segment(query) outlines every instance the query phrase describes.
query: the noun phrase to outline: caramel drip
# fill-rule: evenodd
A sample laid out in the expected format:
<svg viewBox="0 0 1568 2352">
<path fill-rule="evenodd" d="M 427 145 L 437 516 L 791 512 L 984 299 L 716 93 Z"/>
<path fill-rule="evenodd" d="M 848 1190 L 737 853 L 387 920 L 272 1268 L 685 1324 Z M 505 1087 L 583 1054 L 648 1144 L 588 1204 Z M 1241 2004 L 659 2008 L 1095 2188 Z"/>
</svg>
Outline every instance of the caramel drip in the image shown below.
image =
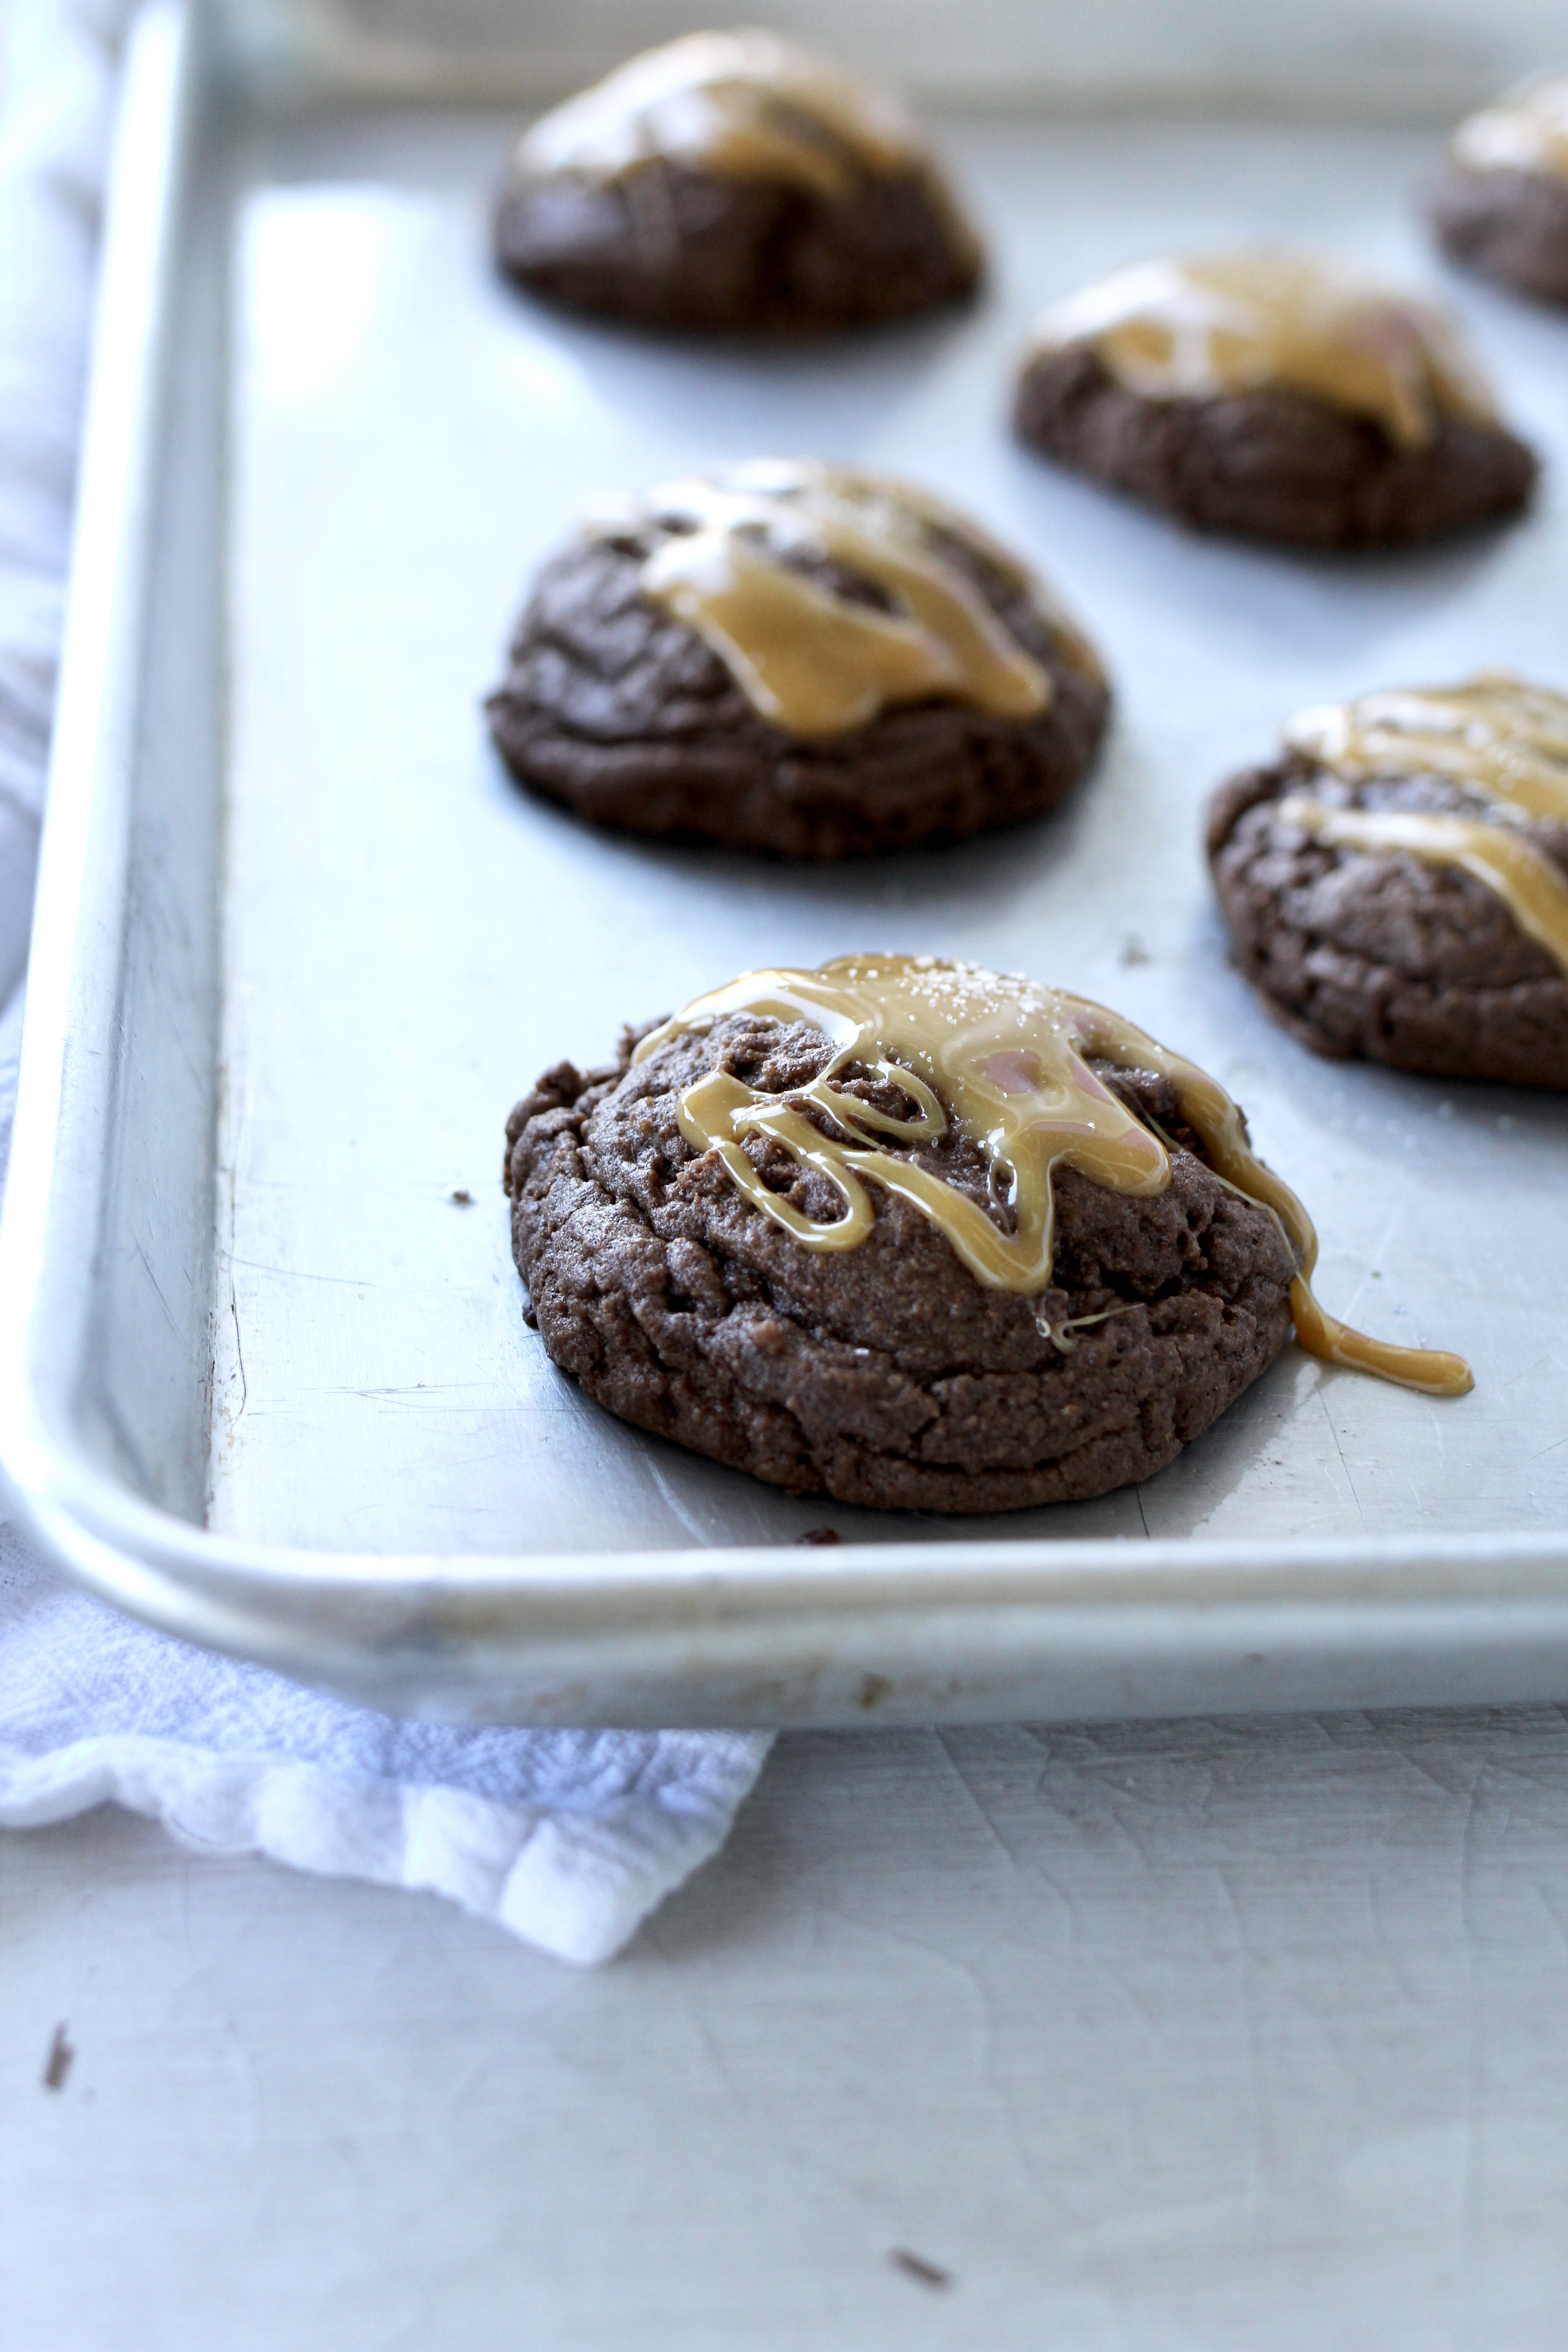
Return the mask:
<svg viewBox="0 0 1568 2352">
<path fill-rule="evenodd" d="M 1500 674 L 1487 674 L 1458 688 L 1391 689 L 1301 712 L 1285 729 L 1286 742 L 1347 783 L 1437 776 L 1481 805 L 1474 811 L 1444 812 L 1330 806 L 1305 792 L 1289 793 L 1277 814 L 1329 845 L 1416 856 L 1468 871 L 1503 899 L 1518 926 L 1568 971 L 1568 881 L 1558 864 L 1521 829 L 1531 819 L 1568 826 L 1568 698 Z"/>
<path fill-rule="evenodd" d="M 1568 698 L 1501 673 L 1489 673 L 1454 688 L 1409 688 L 1375 691 L 1351 702 L 1313 707 L 1295 716 L 1284 730 L 1286 742 L 1351 783 L 1435 774 L 1489 802 L 1528 817 L 1568 824 Z"/>
<path fill-rule="evenodd" d="M 1115 378 L 1140 395 L 1163 401 L 1286 387 L 1377 422 L 1395 446 L 1414 449 L 1430 445 L 1444 416 L 1487 425 L 1496 420 L 1496 404 L 1455 323 L 1441 311 L 1310 253 L 1261 248 L 1152 260 L 1128 267 L 1047 309 L 1036 323 L 1031 350 L 1040 355 L 1087 342 Z"/>
<path fill-rule="evenodd" d="M 1464 168 L 1475 172 L 1515 170 L 1568 181 L 1568 74 L 1552 74 L 1524 82 L 1466 121 L 1456 134 L 1451 146 L 1455 160 Z"/>
<path fill-rule="evenodd" d="M 1468 870 L 1503 900 L 1518 927 L 1547 950 L 1568 975 L 1568 881 L 1555 863 L 1521 834 L 1485 819 L 1427 812 L 1334 807 L 1292 793 L 1280 802 L 1277 813 L 1280 823 L 1295 825 L 1327 845 L 1385 854 L 1405 853 L 1430 862 Z"/>
<path fill-rule="evenodd" d="M 1163 1194 L 1172 1179 L 1167 1148 L 1093 1073 L 1090 1056 L 1167 1076 L 1220 1179 L 1275 1215 L 1301 1265 L 1290 1291 L 1298 1340 L 1309 1352 L 1433 1394 L 1461 1394 L 1473 1384 L 1468 1367 L 1453 1354 L 1396 1348 L 1356 1333 L 1323 1312 L 1309 1288 L 1318 1241 L 1297 1196 L 1252 1153 L 1240 1111 L 1215 1081 L 1103 1006 L 1019 978 L 926 957 L 847 957 L 813 971 L 784 968 L 754 972 L 697 1000 L 638 1045 L 638 1062 L 667 1038 L 744 1013 L 820 1029 L 835 1048 L 819 1076 L 785 1095 L 769 1095 L 719 1069 L 684 1089 L 677 1117 L 694 1150 L 715 1153 L 745 1197 L 807 1249 L 850 1250 L 864 1242 L 875 1219 L 866 1179 L 905 1199 L 936 1225 L 971 1274 L 989 1286 L 1036 1296 L 1049 1287 L 1054 1262 L 1054 1170 L 1069 1166 L 1107 1188 L 1140 1198 Z M 819 1223 L 768 1188 L 741 1145 L 749 1134 L 770 1139 L 833 1183 L 844 1206 L 837 1221 Z M 904 1147 L 934 1141 L 952 1129 L 981 1151 L 995 1202 L 1012 1213 L 1009 1233 L 965 1193 L 883 1147 L 889 1137 Z M 899 1088 L 913 1108 L 906 1118 L 881 1111 L 835 1083 L 851 1063 Z M 810 1106 L 852 1140 L 835 1141 L 805 1115 Z"/>
<path fill-rule="evenodd" d="M 914 120 L 890 96 L 770 32 L 694 33 L 635 58 L 589 89 L 547 114 L 525 134 L 517 152 L 518 169 L 530 176 L 563 172 L 614 183 L 655 158 L 679 161 L 727 180 L 779 180 L 833 199 L 847 193 L 858 174 L 886 178 L 914 170 L 937 181 L 926 143 Z"/>
<path fill-rule="evenodd" d="M 1064 657 L 1099 676 L 1096 657 L 1024 567 L 971 524 L 927 495 L 884 478 L 800 461 L 762 460 L 663 486 L 644 501 L 634 521 L 663 525 L 669 531 L 642 565 L 642 592 L 700 635 L 721 658 L 760 715 L 800 738 L 835 736 L 867 723 L 889 706 L 939 697 L 1018 721 L 1036 717 L 1049 706 L 1054 687 L 1047 672 L 1017 643 L 942 542 L 961 544 L 1036 603 L 1049 621 Z M 892 610 L 856 599 L 790 565 L 791 558 L 839 565 L 880 590 Z"/>
</svg>

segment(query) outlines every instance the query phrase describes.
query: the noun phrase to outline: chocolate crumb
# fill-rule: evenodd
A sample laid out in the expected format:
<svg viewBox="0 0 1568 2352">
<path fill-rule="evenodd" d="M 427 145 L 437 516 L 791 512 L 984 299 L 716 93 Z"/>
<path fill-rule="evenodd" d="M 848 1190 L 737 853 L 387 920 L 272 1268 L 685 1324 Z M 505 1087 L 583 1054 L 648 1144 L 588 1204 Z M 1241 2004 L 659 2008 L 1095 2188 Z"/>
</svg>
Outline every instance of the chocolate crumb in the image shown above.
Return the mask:
<svg viewBox="0 0 1568 2352">
<path fill-rule="evenodd" d="M 455 1204 L 467 1207 L 473 1204 L 473 1195 L 468 1188 L 452 1188 L 447 1198 Z"/>
<path fill-rule="evenodd" d="M 949 2289 L 953 2284 L 952 2273 L 904 2248 L 895 2248 L 889 2251 L 889 2260 L 894 2267 L 929 2290 L 941 2292 Z"/>
<path fill-rule="evenodd" d="M 805 1531 L 795 1538 L 796 1544 L 817 1546 L 839 1544 L 842 1539 L 837 1530 L 829 1526 L 821 1526 Z"/>
<path fill-rule="evenodd" d="M 65 2084 L 76 2053 L 68 2037 L 66 2024 L 62 2021 L 55 2028 L 41 2080 L 44 2087 L 52 2092 L 60 2092 Z"/>
</svg>

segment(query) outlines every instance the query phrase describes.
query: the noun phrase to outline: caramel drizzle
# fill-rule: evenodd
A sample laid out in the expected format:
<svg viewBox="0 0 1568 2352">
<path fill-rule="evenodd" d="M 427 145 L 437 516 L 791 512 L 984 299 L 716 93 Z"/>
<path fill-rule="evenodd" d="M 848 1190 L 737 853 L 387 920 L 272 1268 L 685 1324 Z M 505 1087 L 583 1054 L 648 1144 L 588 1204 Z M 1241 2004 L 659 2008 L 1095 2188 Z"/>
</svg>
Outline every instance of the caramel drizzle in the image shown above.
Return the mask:
<svg viewBox="0 0 1568 2352">
<path fill-rule="evenodd" d="M 1300 712 L 1285 729 L 1285 741 L 1349 784 L 1436 775 L 1482 805 L 1472 813 L 1331 807 L 1305 791 L 1286 794 L 1277 815 L 1329 845 L 1384 854 L 1403 853 L 1470 872 L 1504 901 L 1516 923 L 1568 972 L 1568 876 L 1521 827 L 1531 820 L 1568 825 L 1568 698 L 1500 674 L 1486 674 L 1458 688 L 1392 689 Z"/>
<path fill-rule="evenodd" d="M 1216 1081 L 1103 1006 L 1016 977 L 926 957 L 842 957 L 816 970 L 762 970 L 698 999 L 639 1044 L 635 1059 L 641 1062 L 667 1039 L 742 1013 L 813 1026 L 833 1041 L 832 1058 L 815 1080 L 784 1095 L 768 1095 L 720 1069 L 684 1089 L 677 1111 L 681 1133 L 698 1153 L 713 1152 L 747 1199 L 805 1248 L 839 1252 L 861 1245 L 875 1222 L 866 1179 L 906 1200 L 937 1226 L 969 1272 L 986 1286 L 1037 1297 L 1049 1287 L 1054 1264 L 1054 1170 L 1069 1166 L 1107 1188 L 1139 1198 L 1161 1195 L 1172 1181 L 1168 1149 L 1089 1068 L 1089 1055 L 1167 1076 L 1220 1179 L 1274 1214 L 1301 1265 L 1289 1291 L 1298 1341 L 1309 1353 L 1436 1395 L 1459 1395 L 1474 1385 L 1468 1366 L 1448 1352 L 1398 1348 L 1355 1332 L 1322 1310 L 1309 1287 L 1318 1239 L 1300 1201 L 1252 1153 L 1240 1111 Z M 994 1201 L 1012 1213 L 1008 1233 L 966 1193 L 882 1147 L 889 1137 L 904 1147 L 937 1140 L 952 1128 L 981 1150 Z M 833 1183 L 844 1206 L 837 1220 L 819 1223 L 766 1186 L 741 1144 L 749 1134 L 768 1138 Z M 915 1108 L 901 1118 L 868 1104 L 835 1082 L 851 1063 L 898 1088 Z M 852 1140 L 837 1142 L 805 1115 L 809 1105 Z"/>
<path fill-rule="evenodd" d="M 1504 95 L 1500 100 L 1466 120 L 1451 142 L 1453 154 L 1462 167 L 1473 171 L 1515 170 L 1568 181 L 1568 75 L 1552 74 L 1525 82 Z"/>
<path fill-rule="evenodd" d="M 526 133 L 517 152 L 518 169 L 531 176 L 561 172 L 613 184 L 655 158 L 679 160 L 723 179 L 780 180 L 829 198 L 843 195 L 859 174 L 886 178 L 916 169 L 939 185 L 925 141 L 913 119 L 889 95 L 770 32 L 753 31 L 691 34 L 635 58 L 590 89 L 546 115 Z"/>
<path fill-rule="evenodd" d="M 1051 677 L 1015 639 L 969 578 L 942 551 L 941 540 L 959 542 L 1034 600 L 1048 620 L 1064 657 L 1099 676 L 1095 655 L 1023 565 L 972 524 L 930 496 L 886 478 L 802 460 L 757 460 L 666 485 L 651 493 L 632 520 L 664 524 L 670 532 L 643 562 L 642 593 L 700 635 L 722 661 L 761 717 L 803 739 L 837 735 L 867 723 L 889 706 L 940 697 L 1018 721 L 1038 716 L 1053 698 Z M 890 612 L 844 595 L 782 561 L 792 553 L 829 560 L 875 584 L 892 604 Z M 624 528 L 626 518 L 608 518 L 604 528 Z"/>
<path fill-rule="evenodd" d="M 1046 310 L 1033 331 L 1033 356 L 1087 342 L 1118 382 L 1144 397 L 1165 401 L 1282 386 L 1376 421 L 1398 447 L 1428 446 L 1445 416 L 1483 425 L 1496 421 L 1496 404 L 1455 323 L 1436 309 L 1310 253 L 1262 248 L 1152 260 L 1124 268 Z"/>
<path fill-rule="evenodd" d="M 1314 706 L 1296 715 L 1284 729 L 1285 741 L 1350 782 L 1433 773 L 1531 817 L 1568 824 L 1568 698 L 1500 672 L 1488 672 L 1457 688 L 1385 688 L 1345 703 Z"/>
</svg>

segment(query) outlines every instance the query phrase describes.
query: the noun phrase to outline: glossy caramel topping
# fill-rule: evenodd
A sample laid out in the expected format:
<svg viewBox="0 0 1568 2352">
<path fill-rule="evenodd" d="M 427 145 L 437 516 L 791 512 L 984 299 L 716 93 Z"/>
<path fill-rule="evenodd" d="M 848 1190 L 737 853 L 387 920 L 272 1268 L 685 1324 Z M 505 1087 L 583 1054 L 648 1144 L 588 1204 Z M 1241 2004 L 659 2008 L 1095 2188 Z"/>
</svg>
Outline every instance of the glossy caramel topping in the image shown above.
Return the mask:
<svg viewBox="0 0 1568 2352">
<path fill-rule="evenodd" d="M 1440 311 L 1310 253 L 1262 248 L 1158 259 L 1128 267 L 1046 310 L 1035 326 L 1032 349 L 1037 355 L 1087 342 L 1116 379 L 1143 397 L 1173 400 L 1285 387 L 1376 422 L 1399 447 L 1428 446 L 1445 416 L 1482 424 L 1495 421 L 1495 403 L 1456 325 Z"/>
<path fill-rule="evenodd" d="M 1568 181 L 1568 74 L 1554 73 L 1521 84 L 1492 105 L 1466 120 L 1451 142 L 1455 161 L 1470 171 L 1516 170 Z"/>
<path fill-rule="evenodd" d="M 681 163 L 722 178 L 779 180 L 831 198 L 847 193 L 857 174 L 887 177 L 914 170 L 935 175 L 919 125 L 893 98 L 769 31 L 694 33 L 635 58 L 596 85 L 544 116 L 523 138 L 517 152 L 517 169 L 530 176 L 565 171 L 602 182 L 617 180 L 655 157 Z"/>
<path fill-rule="evenodd" d="M 1521 828 L 1531 819 L 1568 826 L 1568 698 L 1500 674 L 1488 674 L 1457 688 L 1393 689 L 1303 711 L 1285 728 L 1286 742 L 1347 783 L 1436 776 L 1458 788 L 1476 807 L 1446 812 L 1329 806 L 1303 789 L 1280 803 L 1279 816 L 1330 845 L 1414 856 L 1471 872 L 1503 899 L 1517 924 L 1568 972 L 1568 881 L 1560 866 Z"/>
<path fill-rule="evenodd" d="M 1241 1113 L 1215 1080 L 1101 1005 L 1014 976 L 925 957 L 844 957 L 816 970 L 762 970 L 699 999 L 641 1043 L 635 1058 L 643 1060 L 665 1039 L 742 1013 L 820 1029 L 835 1048 L 820 1076 L 785 1095 L 766 1094 L 718 1069 L 684 1090 L 677 1111 L 681 1131 L 697 1152 L 714 1152 L 748 1200 L 809 1249 L 850 1250 L 864 1242 L 875 1219 L 867 1180 L 906 1200 L 938 1226 L 967 1270 L 985 1285 L 1035 1297 L 1049 1288 L 1054 1263 L 1054 1170 L 1065 1165 L 1115 1191 L 1143 1198 L 1163 1193 L 1172 1178 L 1167 1147 L 1094 1074 L 1090 1057 L 1168 1076 L 1219 1178 L 1275 1215 L 1301 1263 L 1290 1293 L 1299 1341 L 1310 1352 L 1435 1394 L 1460 1394 L 1473 1383 L 1463 1360 L 1444 1352 L 1398 1349 L 1353 1332 L 1324 1313 L 1308 1286 L 1318 1247 L 1312 1226 L 1298 1198 L 1252 1154 Z M 771 1139 L 833 1183 L 844 1205 L 837 1220 L 819 1223 L 767 1187 L 741 1144 L 752 1134 Z M 940 1176 L 883 1148 L 934 1142 L 952 1129 L 984 1158 L 993 1198 L 1009 1215 L 1010 1230 Z M 912 1108 L 905 1118 L 877 1109 L 835 1083 L 851 1063 L 899 1087 Z M 835 1141 L 805 1114 L 809 1106 L 850 1139 Z M 1042 1320 L 1060 1346 L 1071 1340 Z"/>
<path fill-rule="evenodd" d="M 955 542 L 1031 599 L 1048 619 L 1063 657 L 1099 675 L 1095 656 L 1023 565 L 964 519 L 904 483 L 805 460 L 758 460 L 662 486 L 632 516 L 607 517 L 604 528 L 654 522 L 668 532 L 644 562 L 640 583 L 644 594 L 704 637 L 763 718 L 800 738 L 837 735 L 866 723 L 889 706 L 936 698 L 1024 721 L 1047 708 L 1053 690 L 1048 673 L 1014 637 L 949 551 Z M 879 590 L 888 608 L 858 599 L 795 566 L 813 562 L 841 567 Z"/>
<path fill-rule="evenodd" d="M 1435 774 L 1500 808 L 1568 825 L 1568 697 L 1500 673 L 1486 673 L 1459 687 L 1380 689 L 1346 703 L 1316 706 L 1295 716 L 1283 730 L 1286 742 L 1349 782 Z"/>
</svg>

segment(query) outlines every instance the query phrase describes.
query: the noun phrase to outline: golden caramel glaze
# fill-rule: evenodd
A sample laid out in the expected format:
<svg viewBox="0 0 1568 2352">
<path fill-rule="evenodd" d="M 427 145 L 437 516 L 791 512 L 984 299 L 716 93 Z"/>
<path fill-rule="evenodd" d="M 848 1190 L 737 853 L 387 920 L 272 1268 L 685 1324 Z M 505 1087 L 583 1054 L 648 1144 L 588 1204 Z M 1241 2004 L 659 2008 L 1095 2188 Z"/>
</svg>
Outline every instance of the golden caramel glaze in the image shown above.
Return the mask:
<svg viewBox="0 0 1568 2352">
<path fill-rule="evenodd" d="M 920 126 L 894 97 L 769 31 L 694 33 L 634 58 L 597 84 L 547 114 L 525 134 L 516 152 L 517 170 L 530 178 L 562 172 L 613 183 L 655 159 L 675 161 L 723 179 L 780 181 L 831 199 L 846 195 L 858 177 L 887 178 L 913 172 L 927 179 L 948 210 L 952 226 L 972 247 L 973 235 L 955 215 Z"/>
<path fill-rule="evenodd" d="M 1463 122 L 1452 140 L 1451 153 L 1461 168 L 1477 173 L 1511 169 L 1568 182 L 1568 73 L 1556 72 L 1529 79 Z"/>
<path fill-rule="evenodd" d="M 1444 1352 L 1395 1348 L 1356 1333 L 1323 1312 L 1310 1289 L 1317 1237 L 1300 1201 L 1252 1152 L 1241 1112 L 1216 1081 L 1112 1012 L 1086 999 L 976 966 L 921 956 L 842 957 L 816 970 L 782 968 L 754 972 L 698 999 L 641 1042 L 634 1058 L 643 1061 L 667 1038 L 743 1013 L 820 1029 L 834 1046 L 830 1061 L 810 1084 L 784 1095 L 764 1094 L 721 1069 L 685 1088 L 677 1111 L 681 1132 L 698 1153 L 714 1152 L 744 1196 L 807 1249 L 847 1250 L 863 1244 L 875 1219 L 867 1180 L 906 1200 L 937 1226 L 972 1276 L 985 1285 L 1037 1297 L 1050 1286 L 1054 1259 L 1054 1170 L 1064 1165 L 1116 1192 L 1144 1198 L 1163 1193 L 1172 1179 L 1168 1150 L 1089 1066 L 1093 1058 L 1167 1076 L 1220 1180 L 1275 1216 L 1300 1264 L 1290 1295 L 1298 1340 L 1309 1352 L 1433 1394 L 1458 1395 L 1474 1384 L 1463 1360 Z M 844 1206 L 837 1220 L 819 1223 L 766 1186 L 742 1145 L 752 1134 L 771 1139 L 834 1184 Z M 954 1130 L 983 1155 L 998 1217 L 928 1170 L 883 1148 L 932 1143 Z M 912 1108 L 903 1118 L 879 1110 L 835 1083 L 850 1064 L 900 1088 Z M 832 1122 L 841 1142 L 805 1115 L 809 1108 Z"/>
<path fill-rule="evenodd" d="M 644 562 L 640 581 L 644 594 L 700 635 L 721 658 L 761 717 L 801 738 L 837 736 L 867 723 L 890 706 L 938 698 L 1024 722 L 1047 709 L 1054 690 L 1048 672 L 1014 637 L 950 551 L 960 546 L 1037 606 L 1063 660 L 1100 679 L 1098 657 L 1026 568 L 979 529 L 928 494 L 889 478 L 803 460 L 754 460 L 661 486 L 630 510 L 607 513 L 593 526 L 603 532 L 657 524 L 668 532 Z M 845 593 L 794 566 L 804 560 L 840 566 L 879 590 L 889 608 Z"/>
<path fill-rule="evenodd" d="M 1568 972 L 1568 881 L 1559 866 L 1521 827 L 1532 819 L 1568 826 L 1568 697 L 1498 672 L 1451 688 L 1390 689 L 1300 712 L 1284 729 L 1285 742 L 1346 783 L 1435 776 L 1459 789 L 1475 807 L 1445 812 L 1328 806 L 1307 789 L 1286 795 L 1277 815 L 1329 845 L 1412 856 L 1471 872 L 1503 899 L 1517 924 Z"/>
<path fill-rule="evenodd" d="M 1257 248 L 1162 258 L 1132 265 L 1049 307 L 1035 323 L 1031 358 L 1079 345 L 1091 346 L 1112 376 L 1142 397 L 1166 400 L 1289 388 L 1376 423 L 1395 446 L 1413 450 L 1430 446 L 1444 417 L 1477 424 L 1496 423 L 1494 400 L 1455 322 L 1434 307 L 1372 280 L 1331 258 L 1296 250 Z"/>
<path fill-rule="evenodd" d="M 1436 774 L 1493 804 L 1527 816 L 1568 824 L 1568 697 L 1500 672 L 1488 672 L 1454 688 L 1396 688 L 1374 691 L 1349 702 L 1311 707 L 1294 717 L 1284 729 L 1285 742 L 1348 782 Z"/>
</svg>

